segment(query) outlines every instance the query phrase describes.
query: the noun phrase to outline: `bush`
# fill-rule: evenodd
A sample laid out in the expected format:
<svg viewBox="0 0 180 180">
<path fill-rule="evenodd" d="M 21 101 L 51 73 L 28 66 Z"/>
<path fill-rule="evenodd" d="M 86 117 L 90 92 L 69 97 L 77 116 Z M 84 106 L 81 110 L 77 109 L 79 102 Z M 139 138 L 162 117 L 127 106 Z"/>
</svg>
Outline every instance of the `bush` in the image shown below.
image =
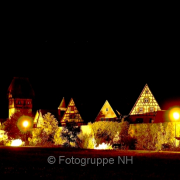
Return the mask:
<svg viewBox="0 0 180 180">
<path fill-rule="evenodd" d="M 2 130 L 0 130 L 0 145 L 5 145 L 8 140 L 8 137 L 6 133 Z"/>
<path fill-rule="evenodd" d="M 61 146 L 67 141 L 65 140 L 64 140 L 61 138 L 62 128 L 58 128 L 55 132 L 54 138 L 53 142 L 54 140 L 55 145 L 61 145 Z"/>
<path fill-rule="evenodd" d="M 73 147 L 78 147 L 78 136 L 77 136 L 80 132 L 79 126 L 78 128 L 77 125 L 75 122 L 66 122 L 66 126 L 64 127 L 63 128 L 60 134 L 60 139 L 61 137 L 63 141 L 64 141 L 66 142 L 62 145 L 66 147 L 68 146 L 69 148 L 70 146 Z"/>
<path fill-rule="evenodd" d="M 100 122 L 91 123 L 87 124 L 92 128 L 95 140 L 96 140 L 97 146 L 100 144 L 105 143 L 110 143 L 111 145 L 113 144 L 113 140 L 117 133 L 118 131 L 121 137 L 121 140 L 124 139 L 128 132 L 128 123 L 126 122 L 117 122 L 109 121 L 111 122 L 103 121 L 98 121 Z"/>
<path fill-rule="evenodd" d="M 167 151 L 168 149 L 171 150 L 174 146 L 174 127 L 173 123 L 169 122 L 167 123 L 156 123 L 132 124 L 130 125 L 129 132 L 130 136 L 136 139 L 137 139 L 136 149 L 145 150 L 155 150 L 159 151 L 164 149 L 164 147 Z M 167 144 L 169 146 L 166 146 Z M 165 143 L 166 145 L 164 145 Z"/>
<path fill-rule="evenodd" d="M 77 144 L 79 148 L 88 149 L 94 149 L 94 148 L 96 144 L 93 134 L 84 134 L 81 132 L 80 132 L 77 137 L 78 137 Z"/>
</svg>

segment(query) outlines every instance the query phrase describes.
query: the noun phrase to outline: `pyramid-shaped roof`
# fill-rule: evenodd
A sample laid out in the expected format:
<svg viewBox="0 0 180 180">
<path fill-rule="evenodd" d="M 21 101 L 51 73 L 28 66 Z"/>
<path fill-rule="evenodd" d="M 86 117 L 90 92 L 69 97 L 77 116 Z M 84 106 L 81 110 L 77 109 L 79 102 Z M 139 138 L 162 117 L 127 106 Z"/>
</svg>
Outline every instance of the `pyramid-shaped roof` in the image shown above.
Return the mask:
<svg viewBox="0 0 180 180">
<path fill-rule="evenodd" d="M 30 83 L 28 78 L 22 77 L 14 77 L 8 89 L 8 97 L 11 98 L 9 97 L 15 98 L 19 98 L 32 99 L 34 96 L 34 91 Z"/>
<path fill-rule="evenodd" d="M 143 89 L 138 98 L 135 104 L 129 114 L 130 115 L 142 114 L 150 112 L 153 112 L 161 110 L 159 105 L 156 100 L 154 96 L 150 90 L 147 84 L 146 84 Z"/>
<path fill-rule="evenodd" d="M 75 105 L 73 98 L 71 98 L 71 99 L 63 116 L 61 120 L 61 123 L 65 123 L 66 121 L 71 122 L 72 118 L 74 120 L 72 121 L 79 122 L 83 122 L 81 115 L 79 113 L 79 111 L 78 111 L 76 106 Z"/>
<path fill-rule="evenodd" d="M 101 117 L 102 118 L 117 118 L 117 117 L 114 111 L 107 100 L 106 100 L 100 111 L 95 120 L 95 121 L 99 121 Z"/>
<path fill-rule="evenodd" d="M 66 106 L 64 96 L 58 108 L 59 109 L 66 110 Z"/>
</svg>

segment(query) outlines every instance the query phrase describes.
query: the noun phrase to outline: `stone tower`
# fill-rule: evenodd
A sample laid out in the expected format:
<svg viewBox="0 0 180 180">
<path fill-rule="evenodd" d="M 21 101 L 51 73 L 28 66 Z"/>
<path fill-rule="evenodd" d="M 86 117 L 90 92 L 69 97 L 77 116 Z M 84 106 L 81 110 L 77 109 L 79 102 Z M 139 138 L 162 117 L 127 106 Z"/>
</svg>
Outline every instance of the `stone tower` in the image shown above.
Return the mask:
<svg viewBox="0 0 180 180">
<path fill-rule="evenodd" d="M 8 93 L 9 107 L 9 118 L 16 112 L 20 112 L 21 110 L 26 111 L 29 113 L 32 113 L 32 106 L 33 102 L 32 101 L 34 96 L 34 92 L 28 78 L 20 77 L 14 77 L 8 89 Z"/>
</svg>

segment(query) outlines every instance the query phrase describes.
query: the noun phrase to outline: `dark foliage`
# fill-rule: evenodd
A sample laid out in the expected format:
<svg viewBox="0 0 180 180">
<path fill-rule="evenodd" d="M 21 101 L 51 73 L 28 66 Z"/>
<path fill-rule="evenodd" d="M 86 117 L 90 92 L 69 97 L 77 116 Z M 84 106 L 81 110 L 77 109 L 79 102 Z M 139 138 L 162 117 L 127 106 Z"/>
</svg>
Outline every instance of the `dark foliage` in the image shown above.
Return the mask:
<svg viewBox="0 0 180 180">
<path fill-rule="evenodd" d="M 65 139 L 66 139 L 66 143 L 64 143 L 65 148 L 66 147 L 69 147 L 70 146 L 70 142 L 75 142 L 77 146 L 79 143 L 79 138 L 77 136 L 79 132 L 80 134 L 80 129 L 75 122 L 66 122 L 66 126 L 64 127 L 63 128 L 61 135 L 62 138 Z"/>
<path fill-rule="evenodd" d="M 23 127 L 21 130 L 18 126 L 18 120 L 23 116 L 27 116 L 31 117 L 31 114 L 26 113 L 22 112 L 17 112 L 13 114 L 8 120 L 3 123 L 3 130 L 7 133 L 8 137 L 9 140 L 16 139 L 20 139 L 24 141 L 28 139 L 31 135 L 31 126 L 28 130 L 24 131 L 23 132 Z M 33 123 L 32 121 L 31 123 Z"/>
</svg>

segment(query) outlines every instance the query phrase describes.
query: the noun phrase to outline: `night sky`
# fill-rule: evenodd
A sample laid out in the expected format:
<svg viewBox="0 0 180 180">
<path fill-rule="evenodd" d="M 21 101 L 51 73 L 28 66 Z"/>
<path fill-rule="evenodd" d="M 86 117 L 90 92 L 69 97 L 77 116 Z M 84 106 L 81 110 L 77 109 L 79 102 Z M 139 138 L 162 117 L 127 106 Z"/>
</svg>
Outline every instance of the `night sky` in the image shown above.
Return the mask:
<svg viewBox="0 0 180 180">
<path fill-rule="evenodd" d="M 129 113 L 146 83 L 147 83 L 154 96 L 162 109 L 167 109 L 171 106 L 180 104 L 180 83 L 179 79 L 180 75 L 179 56 L 179 30 L 178 23 L 170 18 L 166 17 L 145 16 L 131 16 L 124 19 L 120 15 L 115 18 L 101 16 L 103 17 L 93 18 L 89 15 L 76 16 L 55 18 L 47 15 L 40 15 L 35 18 L 30 16 L 26 17 L 18 15 L 11 16 L 5 18 L 2 23 L 1 45 L 0 98 L 0 118 L 8 118 L 8 109 L 7 90 L 14 76 L 21 76 L 28 77 L 35 92 L 35 98 L 33 106 L 33 110 L 42 109 L 57 109 L 63 97 L 65 97 L 66 105 L 68 105 L 70 98 L 74 98 L 75 103 L 85 122 L 94 121 L 105 101 L 108 100 L 113 109 L 125 115 Z"/>
</svg>

